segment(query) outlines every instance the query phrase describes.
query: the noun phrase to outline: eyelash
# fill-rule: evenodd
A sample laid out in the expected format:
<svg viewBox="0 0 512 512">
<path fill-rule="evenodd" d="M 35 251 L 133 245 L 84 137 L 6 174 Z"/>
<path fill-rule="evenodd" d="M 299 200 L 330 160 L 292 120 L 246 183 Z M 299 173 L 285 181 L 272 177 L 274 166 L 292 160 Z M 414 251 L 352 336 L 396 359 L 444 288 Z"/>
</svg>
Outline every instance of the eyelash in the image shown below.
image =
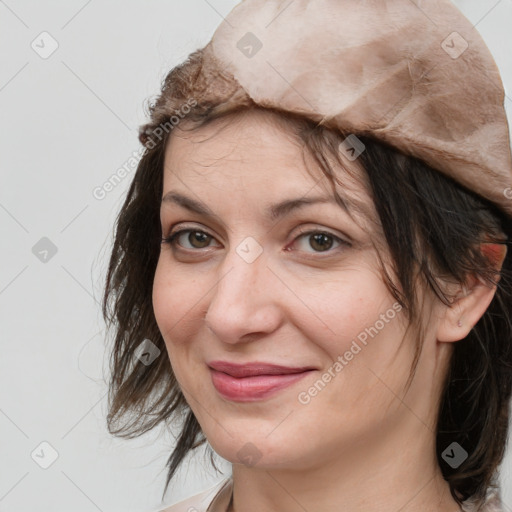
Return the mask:
<svg viewBox="0 0 512 512">
<path fill-rule="evenodd" d="M 350 247 L 351 245 L 349 242 L 329 232 L 316 229 L 318 230 L 310 230 L 299 233 L 293 242 L 301 238 L 317 234 L 325 235 L 331 238 L 335 241 L 339 243 L 339 246 L 334 248 L 330 248 L 325 251 L 314 251 L 315 254 L 330 254 L 338 249 L 338 250 L 342 247 Z M 183 229 L 170 234 L 166 237 L 161 239 L 162 244 L 167 244 L 174 248 L 176 247 L 176 239 L 184 233 L 199 233 L 204 234 L 213 239 L 215 238 L 207 232 L 199 229 L 191 228 Z M 183 249 L 184 251 L 199 252 L 204 249 L 208 249 L 209 247 L 201 249 Z"/>
</svg>

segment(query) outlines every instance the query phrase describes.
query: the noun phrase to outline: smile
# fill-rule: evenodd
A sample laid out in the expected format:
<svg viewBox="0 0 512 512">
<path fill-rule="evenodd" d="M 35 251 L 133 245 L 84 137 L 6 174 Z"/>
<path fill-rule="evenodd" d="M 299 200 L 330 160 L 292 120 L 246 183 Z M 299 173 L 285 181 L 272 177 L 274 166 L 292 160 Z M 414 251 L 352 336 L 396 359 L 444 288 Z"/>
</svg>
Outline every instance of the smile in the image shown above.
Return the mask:
<svg viewBox="0 0 512 512">
<path fill-rule="evenodd" d="M 308 367 L 294 368 L 262 363 L 252 363 L 244 365 L 237 365 L 221 362 L 209 363 L 212 382 L 217 391 L 225 398 L 233 401 L 246 402 L 262 400 L 269 397 L 299 381 L 316 369 Z"/>
</svg>

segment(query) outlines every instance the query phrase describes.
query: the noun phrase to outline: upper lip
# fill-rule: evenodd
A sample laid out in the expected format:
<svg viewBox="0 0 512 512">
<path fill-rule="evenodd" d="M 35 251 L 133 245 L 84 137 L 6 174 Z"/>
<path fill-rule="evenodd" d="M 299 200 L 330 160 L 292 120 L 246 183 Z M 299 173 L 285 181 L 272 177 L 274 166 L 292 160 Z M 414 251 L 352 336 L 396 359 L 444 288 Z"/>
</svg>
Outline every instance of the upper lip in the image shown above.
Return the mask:
<svg viewBox="0 0 512 512">
<path fill-rule="evenodd" d="M 237 364 L 224 361 L 213 361 L 207 364 L 211 368 L 237 378 L 261 375 L 281 375 L 297 373 L 316 369 L 310 366 L 300 367 L 292 367 L 263 362 L 253 362 L 242 364 Z"/>
</svg>

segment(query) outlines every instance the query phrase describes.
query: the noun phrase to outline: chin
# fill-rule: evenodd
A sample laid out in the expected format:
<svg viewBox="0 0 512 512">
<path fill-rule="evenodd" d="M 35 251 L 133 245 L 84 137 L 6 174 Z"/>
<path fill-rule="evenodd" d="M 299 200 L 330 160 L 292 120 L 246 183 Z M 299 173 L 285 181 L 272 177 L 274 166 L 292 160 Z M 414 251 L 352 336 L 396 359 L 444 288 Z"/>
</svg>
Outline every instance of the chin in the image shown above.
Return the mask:
<svg viewBox="0 0 512 512">
<path fill-rule="evenodd" d="M 304 463 L 308 457 L 304 454 L 305 447 L 303 442 L 300 447 L 290 443 L 290 434 L 284 430 L 280 436 L 275 431 L 269 436 L 266 432 L 271 432 L 273 428 L 264 428 L 253 421 L 253 428 L 236 430 L 230 425 L 227 429 L 230 434 L 220 427 L 213 433 L 206 435 L 208 441 L 217 454 L 233 464 L 240 464 L 250 467 L 256 467 L 261 469 L 296 468 L 298 463 Z"/>
</svg>

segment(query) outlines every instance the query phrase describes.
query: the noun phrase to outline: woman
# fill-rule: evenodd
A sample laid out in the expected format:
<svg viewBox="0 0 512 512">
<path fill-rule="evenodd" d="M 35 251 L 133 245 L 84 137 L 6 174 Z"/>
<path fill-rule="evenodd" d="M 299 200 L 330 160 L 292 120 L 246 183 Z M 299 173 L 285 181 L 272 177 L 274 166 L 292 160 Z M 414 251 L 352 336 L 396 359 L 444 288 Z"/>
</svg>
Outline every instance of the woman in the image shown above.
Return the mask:
<svg viewBox="0 0 512 512">
<path fill-rule="evenodd" d="M 115 332 L 112 365 L 110 432 L 126 436 L 139 435 L 162 422 L 182 420 L 178 442 L 169 459 L 168 484 L 188 452 L 205 443 L 232 464 L 233 474 L 217 487 L 165 511 L 415 511 L 500 510 L 496 476 L 506 445 L 512 378 L 512 262 L 507 246 L 512 232 L 512 165 L 501 81 L 492 57 L 472 25 L 446 0 L 417 5 L 408 0 L 376 1 L 297 0 L 292 3 L 245 0 L 232 11 L 207 45 L 169 73 L 139 137 L 146 150 L 119 216 L 104 298 L 104 316 Z"/>
</svg>

